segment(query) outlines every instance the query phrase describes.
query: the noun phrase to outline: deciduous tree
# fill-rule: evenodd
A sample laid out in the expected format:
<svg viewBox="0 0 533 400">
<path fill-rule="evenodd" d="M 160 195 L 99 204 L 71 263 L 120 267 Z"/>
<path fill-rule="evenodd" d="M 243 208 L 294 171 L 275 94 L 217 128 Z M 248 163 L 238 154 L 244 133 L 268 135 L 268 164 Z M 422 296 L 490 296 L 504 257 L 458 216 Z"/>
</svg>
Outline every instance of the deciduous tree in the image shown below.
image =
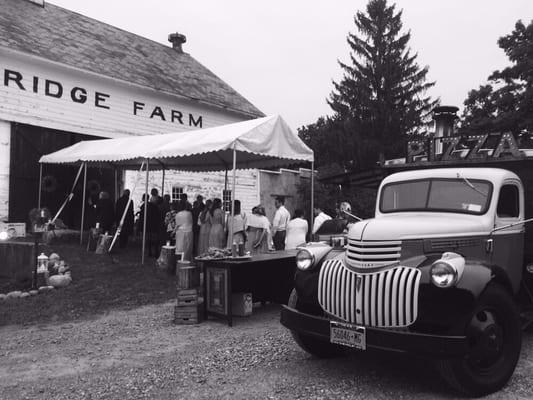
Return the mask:
<svg viewBox="0 0 533 400">
<path fill-rule="evenodd" d="M 498 44 L 508 57 L 512 64 L 502 70 L 496 70 L 489 76 L 487 84 L 481 86 L 476 90 L 470 91 L 464 103 L 463 120 L 460 133 L 469 134 L 484 133 L 494 131 L 511 131 L 517 137 L 526 132 L 533 133 L 533 20 L 526 27 L 522 21 L 518 21 L 512 33 L 502 37 L 498 40 Z"/>
</svg>

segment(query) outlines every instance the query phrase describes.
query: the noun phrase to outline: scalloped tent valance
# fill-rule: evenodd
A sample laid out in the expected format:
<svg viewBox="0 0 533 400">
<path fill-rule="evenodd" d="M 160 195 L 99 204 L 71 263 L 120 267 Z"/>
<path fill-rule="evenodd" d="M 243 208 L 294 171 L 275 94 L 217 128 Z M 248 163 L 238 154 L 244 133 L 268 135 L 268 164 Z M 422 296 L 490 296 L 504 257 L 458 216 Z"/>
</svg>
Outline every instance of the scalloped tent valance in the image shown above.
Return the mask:
<svg viewBox="0 0 533 400">
<path fill-rule="evenodd" d="M 41 157 L 40 163 L 67 164 L 79 164 L 85 162 L 91 165 L 120 167 L 126 169 L 136 169 L 146 159 L 150 160 L 150 169 L 176 169 L 190 171 L 215 171 L 232 169 L 233 159 L 233 151 L 236 151 L 237 169 L 260 168 L 276 168 L 314 161 L 313 152 L 290 128 L 280 116 L 276 115 L 222 126 L 185 132 L 88 141 L 84 141 Z"/>
</svg>

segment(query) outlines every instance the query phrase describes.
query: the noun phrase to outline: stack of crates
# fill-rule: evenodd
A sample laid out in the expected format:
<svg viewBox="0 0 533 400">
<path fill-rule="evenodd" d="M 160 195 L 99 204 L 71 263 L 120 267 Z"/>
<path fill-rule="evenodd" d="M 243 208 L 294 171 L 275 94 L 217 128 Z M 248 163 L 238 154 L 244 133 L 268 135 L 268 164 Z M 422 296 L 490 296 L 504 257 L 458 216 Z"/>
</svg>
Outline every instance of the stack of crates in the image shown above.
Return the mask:
<svg viewBox="0 0 533 400">
<path fill-rule="evenodd" d="M 204 316 L 203 309 L 203 300 L 201 296 L 200 285 L 200 275 L 198 267 L 182 262 L 178 262 L 176 270 L 177 280 L 177 301 L 174 316 L 174 323 L 180 325 L 196 324 L 202 321 Z"/>
</svg>

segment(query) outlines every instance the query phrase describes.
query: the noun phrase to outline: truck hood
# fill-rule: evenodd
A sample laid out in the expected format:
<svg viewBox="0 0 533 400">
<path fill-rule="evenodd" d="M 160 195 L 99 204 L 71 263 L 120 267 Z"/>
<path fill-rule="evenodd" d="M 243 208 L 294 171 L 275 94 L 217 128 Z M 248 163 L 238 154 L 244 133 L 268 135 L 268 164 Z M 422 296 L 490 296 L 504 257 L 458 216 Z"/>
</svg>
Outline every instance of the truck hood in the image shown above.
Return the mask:
<svg viewBox="0 0 533 400">
<path fill-rule="evenodd" d="M 401 240 L 426 238 L 448 236 L 469 236 L 486 234 L 490 229 L 485 218 L 478 216 L 451 214 L 439 214 L 439 215 L 424 213 L 403 213 L 401 214 L 389 215 L 362 221 L 351 226 L 348 235 L 350 239 L 359 240 Z"/>
</svg>

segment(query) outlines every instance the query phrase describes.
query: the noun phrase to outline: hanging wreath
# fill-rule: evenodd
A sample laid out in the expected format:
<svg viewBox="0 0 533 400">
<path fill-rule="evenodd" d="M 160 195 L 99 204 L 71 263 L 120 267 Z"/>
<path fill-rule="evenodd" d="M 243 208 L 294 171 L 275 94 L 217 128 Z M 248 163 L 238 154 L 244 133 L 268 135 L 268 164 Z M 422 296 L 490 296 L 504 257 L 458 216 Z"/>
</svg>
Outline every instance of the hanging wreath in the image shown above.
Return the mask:
<svg viewBox="0 0 533 400">
<path fill-rule="evenodd" d="M 45 175 L 47 176 L 43 177 L 42 184 L 42 191 L 49 193 L 54 192 L 57 188 L 57 179 L 52 175 Z"/>
<path fill-rule="evenodd" d="M 100 185 L 98 181 L 96 180 L 90 180 L 87 184 L 87 189 L 90 195 L 94 196 L 100 193 Z"/>
</svg>

